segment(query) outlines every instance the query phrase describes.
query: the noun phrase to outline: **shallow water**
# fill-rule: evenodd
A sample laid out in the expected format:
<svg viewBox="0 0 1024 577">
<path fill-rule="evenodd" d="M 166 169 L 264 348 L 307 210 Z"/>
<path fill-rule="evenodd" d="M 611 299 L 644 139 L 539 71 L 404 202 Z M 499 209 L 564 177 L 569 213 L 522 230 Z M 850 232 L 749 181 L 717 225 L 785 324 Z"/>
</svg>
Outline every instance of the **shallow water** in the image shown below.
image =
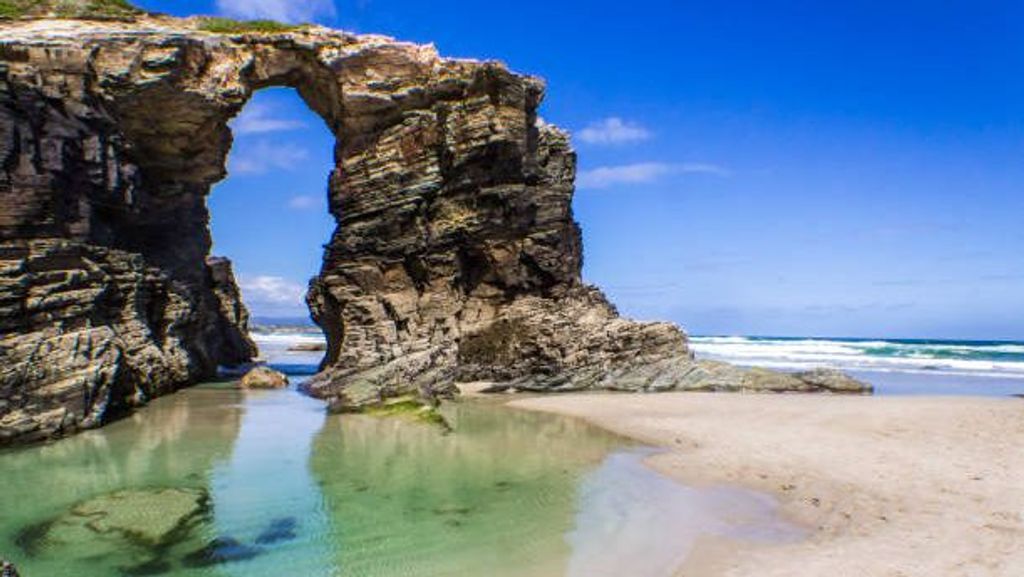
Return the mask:
<svg viewBox="0 0 1024 577">
<path fill-rule="evenodd" d="M 129 419 L 54 444 L 0 453 L 0 555 L 14 559 L 25 577 L 148 575 L 191 576 L 421 576 L 478 575 L 517 576 L 670 575 L 701 532 L 769 542 L 799 538 L 799 531 L 777 519 L 771 499 L 739 489 L 689 489 L 659 475 L 641 464 L 650 451 L 577 420 L 513 410 L 488 402 L 460 402 L 444 407 L 454 432 L 408 419 L 326 415 L 320 402 L 291 391 L 242 392 L 224 384 L 202 386 L 156 401 Z M 273 358 L 285 365 L 304 365 L 302 359 L 285 359 L 279 350 Z"/>
</svg>

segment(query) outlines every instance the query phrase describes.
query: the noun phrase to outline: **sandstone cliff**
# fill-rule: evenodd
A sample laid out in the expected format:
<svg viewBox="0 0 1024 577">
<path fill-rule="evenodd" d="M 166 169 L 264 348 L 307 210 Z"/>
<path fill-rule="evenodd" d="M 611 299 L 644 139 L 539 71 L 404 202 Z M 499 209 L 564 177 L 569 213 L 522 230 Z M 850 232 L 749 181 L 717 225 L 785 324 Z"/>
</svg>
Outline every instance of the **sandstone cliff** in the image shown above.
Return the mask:
<svg viewBox="0 0 1024 577">
<path fill-rule="evenodd" d="M 581 283 L 582 246 L 571 208 L 576 159 L 566 134 L 536 118 L 545 87 L 539 79 L 513 74 L 499 63 L 444 59 L 431 47 L 319 28 L 217 32 L 203 20 L 140 16 L 123 21 L 25 20 L 0 24 L 0 442 L 49 437 L 100 424 L 148 399 L 212 376 L 218 365 L 246 361 L 256 352 L 246 333 L 247 318 L 227 262 L 210 258 L 207 200 L 211 185 L 223 178 L 232 136 L 227 125 L 255 91 L 268 86 L 293 86 L 336 135 L 336 167 L 329 178 L 329 207 L 337 225 L 307 299 L 314 318 L 328 336 L 327 358 L 308 390 L 341 406 L 357 406 L 412 392 L 430 398 L 452 394 L 455 380 L 491 380 L 531 389 L 627 388 L 631 390 L 764 388 L 809 388 L 795 377 L 748 378 L 747 372 L 693 363 L 682 331 L 667 323 L 638 323 L 622 319 L 599 291 Z"/>
</svg>

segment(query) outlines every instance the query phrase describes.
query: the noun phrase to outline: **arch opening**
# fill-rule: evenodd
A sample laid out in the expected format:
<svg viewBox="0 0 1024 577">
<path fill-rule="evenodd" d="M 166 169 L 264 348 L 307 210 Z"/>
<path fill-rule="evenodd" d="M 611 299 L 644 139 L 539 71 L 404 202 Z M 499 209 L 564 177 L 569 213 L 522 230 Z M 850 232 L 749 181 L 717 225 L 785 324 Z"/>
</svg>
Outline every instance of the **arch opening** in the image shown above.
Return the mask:
<svg viewBox="0 0 1024 577">
<path fill-rule="evenodd" d="M 213 186 L 207 200 L 211 238 L 211 262 L 217 262 L 222 257 L 229 259 L 248 317 L 249 330 L 264 357 L 269 353 L 280 354 L 287 345 L 276 340 L 267 333 L 283 330 L 312 334 L 321 331 L 312 321 L 305 296 L 310 280 L 320 272 L 324 246 L 329 242 L 335 223 L 328 210 L 328 179 L 334 167 L 334 136 L 323 118 L 310 107 L 297 90 L 286 86 L 270 86 L 257 90 L 234 119 L 228 123 L 233 138 L 227 161 L 227 176 Z M 285 371 L 309 372 L 309 366 L 285 366 Z"/>
</svg>

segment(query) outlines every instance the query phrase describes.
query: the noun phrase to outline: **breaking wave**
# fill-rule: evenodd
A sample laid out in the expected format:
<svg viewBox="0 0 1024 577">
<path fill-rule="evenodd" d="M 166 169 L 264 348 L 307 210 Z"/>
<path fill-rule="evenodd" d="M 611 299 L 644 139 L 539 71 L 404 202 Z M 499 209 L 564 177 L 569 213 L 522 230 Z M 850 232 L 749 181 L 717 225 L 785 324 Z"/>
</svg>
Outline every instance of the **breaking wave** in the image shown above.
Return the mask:
<svg viewBox="0 0 1024 577">
<path fill-rule="evenodd" d="M 711 337 L 691 337 L 691 346 L 699 357 L 727 361 L 742 365 L 754 365 L 782 369 L 798 370 L 823 366 L 852 371 L 869 371 L 923 373 L 939 372 L 943 373 L 1008 378 L 1024 378 L 1024 343 L 1000 341 L 972 341 L 844 339 L 757 337 Z"/>
</svg>

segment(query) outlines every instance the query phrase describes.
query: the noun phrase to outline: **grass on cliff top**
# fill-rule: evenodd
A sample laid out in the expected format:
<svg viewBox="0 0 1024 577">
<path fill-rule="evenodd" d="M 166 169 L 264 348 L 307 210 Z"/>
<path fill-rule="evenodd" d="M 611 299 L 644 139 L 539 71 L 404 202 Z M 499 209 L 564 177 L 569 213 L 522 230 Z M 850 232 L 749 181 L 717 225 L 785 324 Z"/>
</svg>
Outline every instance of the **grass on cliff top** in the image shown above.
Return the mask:
<svg viewBox="0 0 1024 577">
<path fill-rule="evenodd" d="M 236 33 L 277 33 L 293 31 L 308 27 L 308 24 L 292 25 L 269 20 L 255 20 L 243 21 L 219 17 L 208 17 L 202 19 L 199 26 L 200 30 L 209 32 L 229 34 Z"/>
<path fill-rule="evenodd" d="M 128 17 L 140 14 L 142 11 L 126 0 L 0 0 L 0 17 L 11 18 L 53 15 L 64 18 L 109 18 Z"/>
</svg>

